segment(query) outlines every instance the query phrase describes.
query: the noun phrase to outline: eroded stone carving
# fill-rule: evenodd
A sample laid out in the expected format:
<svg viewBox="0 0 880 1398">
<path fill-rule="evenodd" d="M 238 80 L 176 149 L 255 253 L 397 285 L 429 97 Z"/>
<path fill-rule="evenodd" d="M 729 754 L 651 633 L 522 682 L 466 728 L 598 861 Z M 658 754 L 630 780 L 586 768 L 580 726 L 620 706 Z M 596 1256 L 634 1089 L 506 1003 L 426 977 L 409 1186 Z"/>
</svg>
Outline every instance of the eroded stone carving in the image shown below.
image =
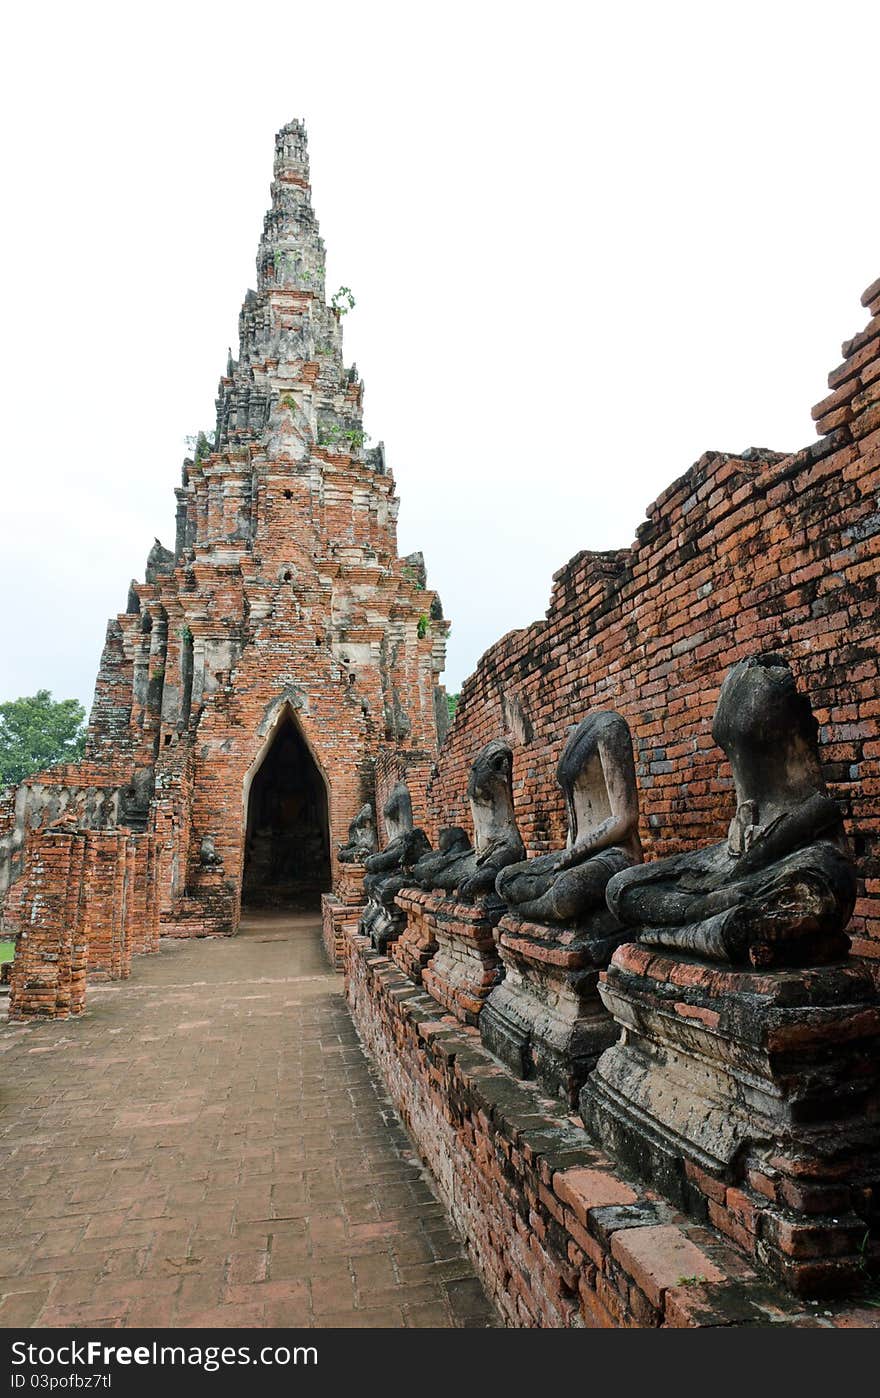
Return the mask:
<svg viewBox="0 0 880 1398">
<path fill-rule="evenodd" d="M 480 1018 L 482 1042 L 520 1076 L 538 1078 L 547 1089 L 575 1106 L 580 1085 L 617 1032 L 598 996 L 598 975 L 625 934 L 605 902 L 606 887 L 614 874 L 642 861 L 642 852 L 638 829 L 639 809 L 630 730 L 624 718 L 612 710 L 590 714 L 570 732 L 558 763 L 557 778 L 566 800 L 569 836 L 565 850 L 514 864 L 499 873 L 495 888 L 510 910 L 497 927 L 498 950 L 507 974 L 491 994 Z"/>
<path fill-rule="evenodd" d="M 493 888 L 499 870 L 522 856 L 524 848 L 515 819 L 512 791 L 512 750 L 506 742 L 494 739 L 479 751 L 470 770 L 467 791 L 476 839 L 472 848 L 462 827 L 449 827 L 442 832 L 442 850 L 418 862 L 413 878 L 428 895 L 408 888 L 402 911 L 413 916 L 412 936 L 407 926 L 398 961 L 438 1002 L 464 1022 L 476 1025 L 484 1003 L 502 971 L 492 933 L 503 907 Z"/>
<path fill-rule="evenodd" d="M 435 879 L 446 877 L 461 860 L 473 852 L 468 832 L 461 826 L 441 827 L 438 837 L 438 847 L 423 856 L 413 867 L 413 882 L 416 886 L 429 890 L 442 886 L 436 883 Z"/>
<path fill-rule="evenodd" d="M 568 819 L 568 841 L 566 850 L 511 865 L 499 874 L 495 889 L 513 913 L 532 922 L 577 926 L 605 911 L 605 888 L 613 875 L 643 860 L 638 828 L 639 809 L 630 731 L 625 719 L 612 710 L 589 714 L 569 735 L 558 764 L 557 779 L 565 797 Z M 610 929 L 616 925 L 603 916 Z"/>
<path fill-rule="evenodd" d="M 713 720 L 713 736 L 731 760 L 738 804 L 725 842 L 616 875 L 608 887 L 608 903 L 639 938 L 617 948 L 601 986 L 601 998 L 623 1032 L 602 1056 L 580 1093 L 580 1114 L 600 1145 L 700 1219 L 714 1212 L 721 1229 L 729 1218 L 737 1240 L 796 1291 L 811 1296 L 852 1284 L 859 1271 L 878 1171 L 878 998 L 870 977 L 857 961 L 841 958 L 849 942 L 843 931 L 853 908 L 855 881 L 838 808 L 826 792 L 820 769 L 815 719 L 784 658 L 763 654 L 737 663 L 725 678 Z"/>
<path fill-rule="evenodd" d="M 213 868 L 222 864 L 222 858 L 217 852 L 214 837 L 210 835 L 205 835 L 202 839 L 200 845 L 200 865 L 204 868 Z"/>
<path fill-rule="evenodd" d="M 365 863 L 364 891 L 368 898 L 368 904 L 360 920 L 359 931 L 370 938 L 377 950 L 383 951 L 402 929 L 403 915 L 394 902 L 395 895 L 412 879 L 412 866 L 432 848 L 423 830 L 414 827 L 411 797 L 405 782 L 400 782 L 393 788 L 383 809 L 388 842 L 383 850 L 368 857 Z"/>
<path fill-rule="evenodd" d="M 338 858 L 341 863 L 352 863 L 361 864 L 378 850 L 378 843 L 375 819 L 372 804 L 367 802 L 361 808 L 349 826 L 347 843 L 338 847 Z"/>
<path fill-rule="evenodd" d="M 649 945 L 671 948 L 715 961 L 758 966 L 820 964 L 843 956 L 849 944 L 844 932 L 854 906 L 857 882 L 839 807 L 827 793 L 819 762 L 816 722 L 807 696 L 799 692 L 787 662 L 779 655 L 760 655 L 741 661 L 730 670 L 722 687 L 712 724 L 713 737 L 730 759 L 738 804 L 725 842 L 617 874 L 608 887 L 608 904 L 617 917 Z"/>
<path fill-rule="evenodd" d="M 522 856 L 524 848 L 515 819 L 512 791 L 512 751 L 504 740 L 493 740 L 478 752 L 470 771 L 467 792 L 474 825 L 475 845 L 471 846 L 462 827 L 448 827 L 445 832 L 447 847 L 421 864 L 416 879 L 421 887 L 453 893 L 463 902 L 474 902 L 488 897 L 491 901 L 498 871 Z"/>
</svg>

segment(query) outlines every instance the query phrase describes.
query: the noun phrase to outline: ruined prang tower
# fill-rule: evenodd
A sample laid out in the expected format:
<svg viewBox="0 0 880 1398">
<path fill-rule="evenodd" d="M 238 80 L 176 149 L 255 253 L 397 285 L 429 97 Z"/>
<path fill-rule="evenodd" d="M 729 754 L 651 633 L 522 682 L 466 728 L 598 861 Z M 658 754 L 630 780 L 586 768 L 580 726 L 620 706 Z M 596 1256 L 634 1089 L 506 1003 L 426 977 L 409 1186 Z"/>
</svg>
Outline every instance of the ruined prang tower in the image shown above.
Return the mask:
<svg viewBox="0 0 880 1398">
<path fill-rule="evenodd" d="M 19 927 L 28 897 L 27 848 L 37 827 L 121 838 L 120 831 L 149 836 L 160 929 L 179 934 L 235 931 L 243 901 L 287 903 L 332 886 L 337 846 L 364 800 L 376 800 L 376 779 L 410 774 L 417 811 L 445 723 L 447 701 L 439 682 L 448 628 L 437 595 L 427 588 L 422 555 L 397 556 L 397 501 L 381 443 L 370 448 L 362 426 L 363 383 L 343 362 L 341 322 L 349 296 L 325 297 L 324 247 L 311 205 L 306 130 L 295 120 L 277 133 L 271 200 L 257 254 L 257 289 L 248 291 L 241 311 L 238 359 L 230 356 L 219 386 L 214 449 L 204 441 L 182 470 L 174 551 L 155 544 L 147 559 L 145 582 L 131 582 L 126 611 L 109 623 L 90 722 L 85 761 L 33 777 L 0 804 L 0 894 L 8 927 Z M 82 898 L 87 910 L 92 898 L 86 848 Z"/>
</svg>

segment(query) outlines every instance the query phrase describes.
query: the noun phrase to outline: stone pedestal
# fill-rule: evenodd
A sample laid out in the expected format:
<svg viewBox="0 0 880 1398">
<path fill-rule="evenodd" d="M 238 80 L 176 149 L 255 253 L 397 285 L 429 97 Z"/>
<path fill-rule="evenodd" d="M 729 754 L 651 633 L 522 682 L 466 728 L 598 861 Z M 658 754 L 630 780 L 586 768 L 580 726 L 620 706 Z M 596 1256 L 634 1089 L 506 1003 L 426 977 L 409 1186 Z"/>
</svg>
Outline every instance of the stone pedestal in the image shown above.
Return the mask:
<svg viewBox="0 0 880 1398">
<path fill-rule="evenodd" d="M 392 958 L 414 983 L 421 984 L 424 970 L 438 949 L 435 932 L 437 911 L 447 900 L 447 896 L 441 892 L 407 888 L 398 893 L 395 901 L 406 917 L 406 927 L 391 948 Z"/>
<path fill-rule="evenodd" d="M 406 927 L 406 914 L 393 902 L 389 905 L 371 901 L 367 904 L 365 918 L 359 925 L 369 937 L 373 949 L 384 955 L 391 956 L 391 949 Z"/>
<path fill-rule="evenodd" d="M 441 899 L 435 908 L 425 912 L 425 922 L 433 925 L 437 949 L 422 973 L 422 984 L 429 994 L 463 1023 L 476 1026 L 487 997 L 504 973 L 494 940 L 493 931 L 503 911 L 502 904 L 487 903 L 471 905 L 458 903 L 453 896 Z"/>
<path fill-rule="evenodd" d="M 560 1097 L 576 1109 L 579 1091 L 604 1049 L 615 1041 L 620 1031 L 598 995 L 598 978 L 623 934 L 608 934 L 609 915 L 597 918 L 593 936 L 577 929 L 536 924 L 507 913 L 496 927 L 496 942 L 505 973 L 503 981 L 492 990 L 479 1020 L 482 1043 L 519 1077 L 537 1079 L 551 1095 Z"/>
<path fill-rule="evenodd" d="M 880 1001 L 867 972 L 856 962 L 768 972 L 733 970 L 628 944 L 619 948 L 599 986 L 602 999 L 623 1031 L 619 1042 L 605 1052 L 581 1093 L 580 1110 L 586 1125 L 623 1166 L 632 1168 L 691 1213 L 712 1223 L 774 1272 L 795 1292 L 808 1297 L 851 1288 L 867 1276 L 874 1260 L 871 1234 L 880 1213 Z"/>
<path fill-rule="evenodd" d="M 322 895 L 321 901 L 322 915 L 322 939 L 330 963 L 336 969 L 342 969 L 343 928 L 350 924 L 355 928 L 366 902 L 363 891 L 364 866 L 357 864 L 341 864 L 339 868 L 339 875 L 332 893 Z"/>
</svg>

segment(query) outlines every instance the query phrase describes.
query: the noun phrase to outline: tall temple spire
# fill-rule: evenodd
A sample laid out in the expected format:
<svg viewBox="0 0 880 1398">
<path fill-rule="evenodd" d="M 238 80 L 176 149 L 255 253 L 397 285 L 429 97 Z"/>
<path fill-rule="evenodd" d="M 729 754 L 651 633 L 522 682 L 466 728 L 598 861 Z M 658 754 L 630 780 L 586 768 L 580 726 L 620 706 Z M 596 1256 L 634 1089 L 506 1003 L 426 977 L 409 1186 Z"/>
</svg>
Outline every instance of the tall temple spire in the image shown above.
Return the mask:
<svg viewBox="0 0 880 1398">
<path fill-rule="evenodd" d="M 257 289 L 247 291 L 240 313 L 238 354 L 228 353 L 217 396 L 217 435 L 183 463 L 174 551 L 153 547 L 144 580 L 128 588 L 126 610 L 111 621 L 95 692 L 84 772 L 71 778 L 91 793 L 82 808 L 92 821 L 98 802 L 104 823 L 125 825 L 159 841 L 155 870 L 163 929 L 185 934 L 235 930 L 243 897 L 266 885 L 328 890 L 337 846 L 365 800 L 381 809 L 386 773 L 410 774 L 415 801 L 436 755 L 448 712 L 440 679 L 448 624 L 421 568 L 398 554 L 396 531 L 398 503 L 381 447 L 368 449 L 362 425 L 362 384 L 342 356 L 342 308 L 327 304 L 324 288 L 324 249 L 311 204 L 305 130 L 296 120 L 276 134 L 271 198 L 259 245 Z M 278 740 L 278 789 L 263 803 L 264 765 Z M 51 798 L 42 784 L 32 798 L 37 815 Z M 0 842 L 0 891 L 5 870 Z"/>
<path fill-rule="evenodd" d="M 257 260 L 258 290 L 264 290 L 276 287 L 305 291 L 324 298 L 325 251 L 311 203 L 307 138 L 303 123 L 295 120 L 283 127 L 276 135 L 270 210 L 266 214 Z"/>
<path fill-rule="evenodd" d="M 219 388 L 216 448 L 259 441 L 272 426 L 277 432 L 281 406 L 295 412 L 300 440 L 310 437 L 316 445 L 346 443 L 360 455 L 365 441 L 361 419 L 361 386 L 352 391 L 352 375 L 344 369 L 342 358 L 341 312 L 325 302 L 325 250 L 311 202 L 306 131 L 296 119 L 276 133 L 270 208 L 266 213 L 257 256 L 257 291 L 248 291 L 239 317 L 239 358 L 229 361 Z"/>
</svg>

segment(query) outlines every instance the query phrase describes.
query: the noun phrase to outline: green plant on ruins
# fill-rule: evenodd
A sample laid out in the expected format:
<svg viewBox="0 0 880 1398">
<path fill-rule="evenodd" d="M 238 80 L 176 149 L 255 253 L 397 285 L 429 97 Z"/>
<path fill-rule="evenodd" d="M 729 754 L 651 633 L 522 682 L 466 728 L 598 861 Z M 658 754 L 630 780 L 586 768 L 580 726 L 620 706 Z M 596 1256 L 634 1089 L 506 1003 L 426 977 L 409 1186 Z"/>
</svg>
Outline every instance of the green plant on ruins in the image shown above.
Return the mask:
<svg viewBox="0 0 880 1398">
<path fill-rule="evenodd" d="M 319 426 L 318 435 L 318 446 L 328 446 L 342 442 L 346 443 L 352 450 L 360 450 L 370 439 L 369 434 L 358 428 L 345 428 L 334 425 Z"/>
<path fill-rule="evenodd" d="M 192 454 L 193 460 L 198 463 L 206 459 L 213 452 L 215 445 L 215 435 L 213 431 L 209 433 L 200 430 L 197 435 L 189 435 L 184 438 L 185 445 L 187 452 Z"/>
<path fill-rule="evenodd" d="M 53 701 L 49 690 L 40 690 L 34 695 L 0 703 L 0 789 L 16 784 L 31 774 L 58 763 L 78 761 L 82 756 L 85 740 L 85 709 L 76 699 Z"/>
<path fill-rule="evenodd" d="M 417 634 L 419 639 L 423 639 L 428 633 L 430 629 L 430 616 L 426 613 L 421 613 L 418 619 L 417 626 Z"/>
<path fill-rule="evenodd" d="M 346 315 L 350 311 L 354 309 L 356 302 L 351 289 L 346 286 L 342 286 L 332 295 L 330 305 L 340 318 Z"/>
<path fill-rule="evenodd" d="M 454 719 L 460 699 L 460 693 L 458 692 L 453 694 L 447 693 L 446 698 L 449 718 L 450 722 Z"/>
</svg>

